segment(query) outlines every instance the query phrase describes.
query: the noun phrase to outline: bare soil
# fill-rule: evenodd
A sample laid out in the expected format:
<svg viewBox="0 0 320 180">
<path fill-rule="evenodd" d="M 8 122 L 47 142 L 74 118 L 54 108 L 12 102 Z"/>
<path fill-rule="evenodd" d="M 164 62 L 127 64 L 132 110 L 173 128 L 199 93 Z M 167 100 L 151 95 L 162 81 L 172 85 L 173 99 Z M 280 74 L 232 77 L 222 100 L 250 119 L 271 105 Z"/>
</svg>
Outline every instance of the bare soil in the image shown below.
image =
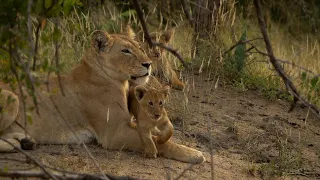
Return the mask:
<svg viewBox="0 0 320 180">
<path fill-rule="evenodd" d="M 186 78 L 189 85 L 188 92 L 184 92 L 172 90 L 170 102 L 167 108 L 172 121 L 175 126 L 175 133 L 173 139 L 175 141 L 197 149 L 203 152 L 206 158 L 204 163 L 193 166 L 189 164 L 160 157 L 153 159 L 143 158 L 140 153 L 135 152 L 106 150 L 97 145 L 87 145 L 105 173 L 122 176 L 130 176 L 143 179 L 174 179 L 180 176 L 181 179 L 211 179 L 213 175 L 215 179 L 315 179 L 320 178 L 320 121 L 314 118 L 307 108 L 297 107 L 293 112 L 287 113 L 290 103 L 283 100 L 271 100 L 264 97 L 257 91 L 242 91 L 232 86 L 219 84 L 215 89 L 216 79 L 210 79 L 207 74 L 191 76 Z M 97 169 L 82 148 L 76 145 L 42 145 L 38 149 L 27 152 L 34 158 L 45 164 L 62 168 L 67 170 L 86 173 L 98 173 Z M 15 162 L 0 160 L 0 169 L 7 168 L 11 170 L 21 169 L 33 166 Z M 17 153 L 0 154 L 0 157 L 7 157 L 24 159 L 24 155 Z M 210 168 L 214 169 L 213 174 Z"/>
</svg>

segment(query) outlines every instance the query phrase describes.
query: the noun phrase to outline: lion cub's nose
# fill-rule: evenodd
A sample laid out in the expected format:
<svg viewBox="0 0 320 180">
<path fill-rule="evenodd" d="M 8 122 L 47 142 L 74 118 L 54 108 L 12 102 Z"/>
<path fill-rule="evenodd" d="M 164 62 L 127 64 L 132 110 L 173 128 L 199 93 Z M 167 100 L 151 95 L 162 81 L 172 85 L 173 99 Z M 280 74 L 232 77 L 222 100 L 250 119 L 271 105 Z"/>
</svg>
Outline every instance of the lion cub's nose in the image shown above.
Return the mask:
<svg viewBox="0 0 320 180">
<path fill-rule="evenodd" d="M 143 66 L 147 68 L 149 68 L 151 64 L 152 63 L 142 63 L 142 67 Z"/>
<path fill-rule="evenodd" d="M 155 118 L 160 118 L 161 115 L 159 114 L 154 114 Z"/>
</svg>

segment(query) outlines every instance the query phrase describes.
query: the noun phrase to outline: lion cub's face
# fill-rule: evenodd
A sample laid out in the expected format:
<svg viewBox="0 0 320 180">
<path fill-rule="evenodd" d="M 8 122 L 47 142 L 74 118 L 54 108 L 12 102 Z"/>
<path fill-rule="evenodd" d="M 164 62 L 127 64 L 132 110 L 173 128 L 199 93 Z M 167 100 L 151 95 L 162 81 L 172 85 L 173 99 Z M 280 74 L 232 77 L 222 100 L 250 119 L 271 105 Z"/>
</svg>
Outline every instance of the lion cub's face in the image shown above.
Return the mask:
<svg viewBox="0 0 320 180">
<path fill-rule="evenodd" d="M 142 108 L 149 117 L 155 121 L 160 119 L 164 113 L 164 105 L 168 97 L 170 87 L 166 85 L 159 89 L 146 89 L 145 87 L 141 86 L 136 86 L 134 92 L 136 97 L 139 103 L 139 108 Z"/>
</svg>

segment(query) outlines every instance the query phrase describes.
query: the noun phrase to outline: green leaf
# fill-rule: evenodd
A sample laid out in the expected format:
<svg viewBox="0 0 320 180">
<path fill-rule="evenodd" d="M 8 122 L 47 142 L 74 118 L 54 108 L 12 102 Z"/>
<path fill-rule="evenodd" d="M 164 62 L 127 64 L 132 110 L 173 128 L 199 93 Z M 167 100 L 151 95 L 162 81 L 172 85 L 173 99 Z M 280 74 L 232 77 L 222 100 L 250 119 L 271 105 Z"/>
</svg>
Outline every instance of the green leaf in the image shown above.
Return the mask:
<svg viewBox="0 0 320 180">
<path fill-rule="evenodd" d="M 53 39 L 58 41 L 61 37 L 62 33 L 61 34 L 60 28 L 59 30 L 56 26 L 54 29 L 53 35 Z"/>
<path fill-rule="evenodd" d="M 234 55 L 235 59 L 236 67 L 239 73 L 240 72 L 243 70 L 245 64 L 246 54 L 246 44 L 244 43 L 240 44 L 236 47 Z M 240 39 L 240 41 L 245 41 L 247 39 L 247 35 L 246 30 L 245 30 Z"/>
<path fill-rule="evenodd" d="M 9 170 L 8 166 L 5 165 L 2 169 L 2 172 L 8 172 Z"/>
<path fill-rule="evenodd" d="M 120 14 L 120 18 L 127 18 L 136 14 L 136 11 L 131 9 L 128 10 Z"/>
<path fill-rule="evenodd" d="M 31 125 L 33 122 L 32 116 L 30 112 L 25 113 L 27 114 L 27 122 Z"/>
<path fill-rule="evenodd" d="M 301 75 L 301 80 L 304 81 L 305 81 L 307 77 L 307 73 L 306 72 L 302 72 Z"/>
<path fill-rule="evenodd" d="M 317 83 L 319 79 L 319 78 L 315 76 L 315 77 L 312 78 L 310 82 L 312 88 L 315 88 Z"/>
<path fill-rule="evenodd" d="M 70 12 L 70 11 L 74 6 L 77 2 L 77 0 L 64 0 L 63 5 L 63 11 L 67 16 Z"/>
</svg>

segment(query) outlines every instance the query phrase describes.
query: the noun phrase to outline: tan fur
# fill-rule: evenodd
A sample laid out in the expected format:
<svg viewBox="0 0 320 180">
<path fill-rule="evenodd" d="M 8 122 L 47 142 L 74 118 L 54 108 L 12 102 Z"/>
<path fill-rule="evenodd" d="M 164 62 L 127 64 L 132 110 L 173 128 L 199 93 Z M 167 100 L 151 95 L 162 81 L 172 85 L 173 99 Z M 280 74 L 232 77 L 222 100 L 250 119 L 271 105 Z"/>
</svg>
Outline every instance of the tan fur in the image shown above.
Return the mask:
<svg viewBox="0 0 320 180">
<path fill-rule="evenodd" d="M 164 105 L 168 97 L 169 90 L 169 86 L 164 86 L 159 89 L 151 88 L 147 88 L 141 85 L 135 87 L 131 86 L 130 88 L 128 101 L 129 111 L 131 115 L 131 120 L 129 123 L 131 127 L 137 129 L 143 143 L 145 149 L 144 152 L 147 157 L 156 157 L 158 152 L 157 151 L 155 143 L 159 144 L 163 144 L 169 140 L 173 133 L 173 126 L 167 115 Z M 156 136 L 152 136 L 151 132 L 155 128 L 157 131 Z M 136 120 L 136 124 L 133 121 L 134 116 Z"/>
<path fill-rule="evenodd" d="M 172 87 L 173 88 L 179 90 L 183 90 L 185 86 L 185 84 L 179 80 L 178 76 L 174 70 L 173 69 L 167 57 L 166 58 L 166 53 L 164 49 L 158 47 L 154 47 L 150 48 L 143 35 L 141 35 L 137 37 L 142 47 L 153 62 L 152 67 L 152 73 L 157 77 L 163 82 L 169 82 L 169 83 Z M 171 30 L 167 30 L 161 34 L 159 33 L 152 33 L 150 34 L 152 41 L 157 42 L 159 42 L 165 45 L 168 45 L 173 36 L 173 31 Z M 127 27 L 127 34 L 129 34 L 133 33 L 133 30 L 129 27 Z"/>
<path fill-rule="evenodd" d="M 88 143 L 95 139 L 105 148 L 112 149 L 124 149 L 138 151 L 143 151 L 143 146 L 141 140 L 137 131 L 129 127 L 128 123 L 130 116 L 127 106 L 128 80 L 132 77 L 139 77 L 147 75 L 151 69 L 147 67 L 151 62 L 147 56 L 140 48 L 138 43 L 127 36 L 115 34 L 107 34 L 101 31 L 95 31 L 92 35 L 92 44 L 82 59 L 82 62 L 73 68 L 70 73 L 61 77 L 61 82 L 64 92 L 63 96 L 59 91 L 59 85 L 57 77 L 52 77 L 49 82 L 50 92 L 47 92 L 46 86 L 42 86 L 36 91 L 38 103 L 39 114 L 32 112 L 32 123 L 27 123 L 26 129 L 30 136 L 35 139 L 38 143 L 47 144 L 65 144 L 78 143 L 79 139 L 86 143 Z M 8 112 L 0 117 L 0 138 L 4 138 L 11 142 L 15 140 L 15 145 L 19 145 L 17 141 L 21 141 L 25 131 L 18 124 L 23 126 L 25 121 L 23 113 L 22 103 L 13 91 L 7 91 L 4 84 L 0 86 L 6 90 L 1 91 L 2 98 L 7 99 L 11 95 L 15 100 L 11 106 L 4 106 L 3 112 Z M 168 142 L 157 146 L 158 152 L 166 157 L 186 162 L 195 163 L 200 163 L 204 161 L 202 153 L 194 149 L 168 141 Z M 13 150 L 13 148 L 0 139 L 0 152 Z M 32 107 L 33 104 L 29 97 L 26 101 L 28 107 Z M 66 124 L 67 123 L 73 128 L 70 129 Z M 77 138 L 71 130 L 71 129 L 76 133 Z"/>
</svg>

